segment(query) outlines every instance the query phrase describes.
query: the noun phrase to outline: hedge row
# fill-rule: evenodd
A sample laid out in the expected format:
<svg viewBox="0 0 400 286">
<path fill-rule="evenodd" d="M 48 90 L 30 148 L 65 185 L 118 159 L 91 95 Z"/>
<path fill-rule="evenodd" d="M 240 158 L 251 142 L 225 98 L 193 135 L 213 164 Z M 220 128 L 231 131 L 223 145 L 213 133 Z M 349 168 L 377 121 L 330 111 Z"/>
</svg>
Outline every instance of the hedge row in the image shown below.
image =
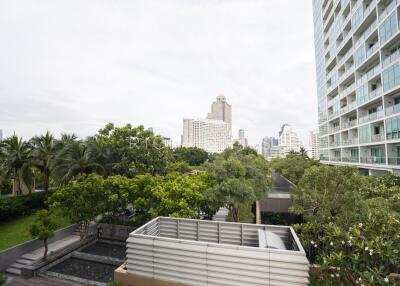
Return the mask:
<svg viewBox="0 0 400 286">
<path fill-rule="evenodd" d="M 19 196 L 7 197 L 0 197 L 0 222 L 6 220 L 14 218 L 22 215 L 27 214 L 35 210 L 43 208 L 45 205 L 45 201 L 47 197 L 45 192 L 39 192 L 37 193 L 33 193 L 30 195 Z"/>
</svg>

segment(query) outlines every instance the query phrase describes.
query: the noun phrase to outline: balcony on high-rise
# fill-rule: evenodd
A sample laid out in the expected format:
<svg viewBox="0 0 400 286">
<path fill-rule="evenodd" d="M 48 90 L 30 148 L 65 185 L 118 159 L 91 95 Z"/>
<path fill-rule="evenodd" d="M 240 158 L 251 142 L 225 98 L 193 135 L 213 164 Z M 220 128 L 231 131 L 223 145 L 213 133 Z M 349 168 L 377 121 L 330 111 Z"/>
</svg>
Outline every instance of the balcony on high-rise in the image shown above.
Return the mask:
<svg viewBox="0 0 400 286">
<path fill-rule="evenodd" d="M 382 22 L 392 11 L 400 2 L 400 0 L 381 0 L 378 6 L 379 20 L 379 22 Z"/>
<path fill-rule="evenodd" d="M 383 145 L 375 145 L 377 146 L 372 146 L 360 147 L 360 163 L 369 164 L 386 164 L 385 146 Z"/>
<path fill-rule="evenodd" d="M 384 122 L 383 120 L 379 121 L 378 121 L 371 124 L 371 141 L 372 143 L 381 142 L 385 141 L 385 137 Z"/>
<path fill-rule="evenodd" d="M 359 116 L 360 116 L 358 120 L 359 124 L 361 124 L 376 120 L 381 118 L 384 116 L 383 107 L 381 104 L 381 102 L 377 103 L 376 103 L 373 105 L 367 106 L 359 109 Z"/>
<path fill-rule="evenodd" d="M 342 132 L 341 137 L 342 146 L 345 146 L 356 145 L 359 143 L 358 140 L 358 130 L 356 129 L 351 129 Z"/>
<path fill-rule="evenodd" d="M 385 109 L 385 115 L 388 116 L 395 114 L 400 112 L 400 94 L 399 92 L 395 92 L 397 93 L 385 95 L 384 101 Z"/>
<path fill-rule="evenodd" d="M 350 148 L 343 148 L 341 153 L 342 157 L 342 162 L 359 163 L 359 150 L 357 147 L 354 147 Z"/>
<path fill-rule="evenodd" d="M 400 144 L 398 143 L 391 143 L 393 144 L 389 144 L 388 143 L 387 148 L 388 164 L 400 167 Z"/>
</svg>

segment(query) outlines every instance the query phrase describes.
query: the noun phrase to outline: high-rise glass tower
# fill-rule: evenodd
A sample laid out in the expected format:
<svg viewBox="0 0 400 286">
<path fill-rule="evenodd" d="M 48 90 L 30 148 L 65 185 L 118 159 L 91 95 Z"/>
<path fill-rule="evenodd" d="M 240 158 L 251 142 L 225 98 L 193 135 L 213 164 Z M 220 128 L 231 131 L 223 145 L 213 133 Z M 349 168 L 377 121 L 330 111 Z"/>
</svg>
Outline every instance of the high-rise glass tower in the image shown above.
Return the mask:
<svg viewBox="0 0 400 286">
<path fill-rule="evenodd" d="M 378 174 L 389 171 L 400 174 L 400 28 L 400 0 L 313 0 L 318 103 L 320 155 L 321 161 L 329 164 L 348 165 L 354 165 L 372 174 Z"/>
</svg>

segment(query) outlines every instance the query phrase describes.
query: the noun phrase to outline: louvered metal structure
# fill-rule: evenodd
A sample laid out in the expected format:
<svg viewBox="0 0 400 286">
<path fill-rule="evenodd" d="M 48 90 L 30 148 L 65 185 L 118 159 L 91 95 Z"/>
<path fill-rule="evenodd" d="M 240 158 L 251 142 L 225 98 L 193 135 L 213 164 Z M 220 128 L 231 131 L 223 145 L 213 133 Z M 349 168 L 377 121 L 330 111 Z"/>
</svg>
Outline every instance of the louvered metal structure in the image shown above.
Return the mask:
<svg viewBox="0 0 400 286">
<path fill-rule="evenodd" d="M 269 285 L 283 286 L 308 285 L 308 260 L 297 236 L 291 227 L 282 226 L 247 224 L 185 219 L 158 217 L 132 232 L 127 241 L 127 253 L 126 272 L 131 274 L 168 282 L 199 286 L 207 285 L 224 286 L 241 286 L 250 285 L 254 286 Z M 283 241 L 287 250 L 259 247 L 259 229 L 277 234 Z"/>
</svg>

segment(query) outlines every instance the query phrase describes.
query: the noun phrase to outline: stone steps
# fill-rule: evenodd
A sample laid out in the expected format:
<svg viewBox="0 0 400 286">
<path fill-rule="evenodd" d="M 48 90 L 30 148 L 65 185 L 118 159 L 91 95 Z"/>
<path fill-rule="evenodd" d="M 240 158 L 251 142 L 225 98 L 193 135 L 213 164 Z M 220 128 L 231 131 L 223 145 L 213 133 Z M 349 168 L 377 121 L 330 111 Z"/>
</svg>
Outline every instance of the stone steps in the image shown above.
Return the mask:
<svg viewBox="0 0 400 286">
<path fill-rule="evenodd" d="M 22 275 L 21 274 L 21 269 L 13 268 L 14 267 L 10 267 L 6 269 L 6 273 L 18 276 Z"/>
<path fill-rule="evenodd" d="M 25 266 L 33 264 L 36 261 L 42 258 L 43 252 L 42 248 L 39 248 L 39 249 L 23 255 L 13 264 L 9 266 L 6 270 L 6 273 L 18 276 L 22 275 L 21 274 L 21 269 Z M 68 241 L 62 239 L 57 242 L 51 243 L 53 244 L 58 243 L 59 245 L 55 245 L 54 244 L 53 249 L 57 250 L 68 245 L 71 241 L 70 237 Z M 79 237 L 79 227 L 75 230 L 74 234 L 77 233 L 76 235 Z M 49 255 L 51 252 L 51 248 L 49 245 Z M 78 240 L 78 238 L 74 239 L 73 237 L 72 240 Z"/>
<path fill-rule="evenodd" d="M 35 260 L 34 260 L 28 255 L 24 255 L 20 258 L 22 259 L 17 260 L 16 263 L 13 264 L 9 266 L 6 270 L 7 273 L 19 276 L 21 275 L 21 268 L 25 266 L 33 264 Z M 24 257 L 24 256 L 28 256 L 29 257 Z"/>
</svg>

